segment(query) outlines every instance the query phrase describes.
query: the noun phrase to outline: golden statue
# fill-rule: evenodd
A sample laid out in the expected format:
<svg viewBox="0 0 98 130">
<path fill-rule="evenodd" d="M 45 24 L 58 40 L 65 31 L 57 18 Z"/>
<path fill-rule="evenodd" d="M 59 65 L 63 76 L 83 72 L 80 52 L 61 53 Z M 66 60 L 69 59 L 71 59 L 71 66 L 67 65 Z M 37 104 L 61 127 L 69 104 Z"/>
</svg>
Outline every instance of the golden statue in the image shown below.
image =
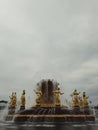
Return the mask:
<svg viewBox="0 0 98 130">
<path fill-rule="evenodd" d="M 79 97 L 79 103 L 80 109 L 83 109 L 84 104 L 83 101 L 82 97 Z"/>
<path fill-rule="evenodd" d="M 13 91 L 11 96 L 9 96 L 10 99 L 9 104 L 9 108 L 12 108 L 13 100 Z"/>
<path fill-rule="evenodd" d="M 13 97 L 13 101 L 15 105 L 16 107 L 17 105 L 17 99 L 16 92 L 14 92 Z"/>
<path fill-rule="evenodd" d="M 86 94 L 86 92 L 83 92 L 83 99 L 84 107 L 88 107 L 88 98 L 89 98 Z"/>
<path fill-rule="evenodd" d="M 16 108 L 16 93 L 12 92 L 12 95 L 8 97 L 10 97 L 9 108 Z"/>
<path fill-rule="evenodd" d="M 26 101 L 25 98 L 25 90 L 23 90 L 23 92 L 21 96 L 21 107 L 24 107 L 25 108 Z"/>
<path fill-rule="evenodd" d="M 73 93 L 72 94 L 72 106 L 75 107 L 79 107 L 79 97 L 78 96 L 79 94 L 76 89 L 75 89 Z"/>
<path fill-rule="evenodd" d="M 55 96 L 55 104 L 56 106 L 60 106 L 61 104 L 60 95 L 64 94 L 65 93 L 61 93 L 60 88 L 57 88 L 57 89 L 53 91 L 53 92 Z"/>
<path fill-rule="evenodd" d="M 39 90 L 36 91 L 34 90 L 37 96 L 36 101 L 36 105 L 39 106 L 41 105 L 41 100 L 42 92 Z"/>
</svg>

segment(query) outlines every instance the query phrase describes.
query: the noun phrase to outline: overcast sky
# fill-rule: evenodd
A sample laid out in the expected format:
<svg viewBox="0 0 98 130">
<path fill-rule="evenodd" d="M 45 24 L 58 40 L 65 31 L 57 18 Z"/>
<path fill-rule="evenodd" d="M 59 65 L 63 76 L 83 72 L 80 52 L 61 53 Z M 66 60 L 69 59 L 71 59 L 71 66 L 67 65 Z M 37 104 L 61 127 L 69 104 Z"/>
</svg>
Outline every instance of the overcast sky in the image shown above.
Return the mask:
<svg viewBox="0 0 98 130">
<path fill-rule="evenodd" d="M 48 80 L 48 78 L 57 80 L 61 86 L 61 90 L 65 93 L 62 98 L 69 98 L 71 93 L 75 88 L 82 92 L 86 91 L 92 101 L 96 104 L 98 103 L 98 43 L 98 0 L 0 0 L 0 99 L 7 99 L 12 91 L 16 91 L 19 98 L 24 88 L 27 94 L 27 97 L 30 98 L 29 95 L 31 95 L 31 99 L 34 100 L 34 94 L 33 89 L 37 86 L 35 86 L 37 82 L 44 78 Z"/>
</svg>

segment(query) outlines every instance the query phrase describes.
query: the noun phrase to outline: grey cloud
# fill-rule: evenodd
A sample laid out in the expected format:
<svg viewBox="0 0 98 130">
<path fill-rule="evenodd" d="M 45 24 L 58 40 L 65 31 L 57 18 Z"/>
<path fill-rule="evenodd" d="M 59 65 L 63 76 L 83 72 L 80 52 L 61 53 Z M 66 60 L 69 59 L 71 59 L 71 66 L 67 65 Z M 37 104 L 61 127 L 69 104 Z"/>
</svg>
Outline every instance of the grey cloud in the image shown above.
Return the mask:
<svg viewBox="0 0 98 130">
<path fill-rule="evenodd" d="M 98 84 L 97 80 L 98 76 L 98 43 L 97 45 L 98 40 L 97 36 L 98 32 L 98 16 L 97 18 L 98 7 L 97 9 L 98 2 L 97 0 L 91 1 L 93 0 L 87 0 L 83 1 L 79 0 L 47 0 L 27 0 L 29 1 L 23 0 L 16 0 L 18 1 L 12 0 L 7 0 L 3 1 L 0 1 L 0 83 L 2 90 L 0 93 L 1 97 L 7 98 L 12 91 L 17 91 L 17 93 L 21 94 L 22 89 L 26 89 L 27 93 L 29 93 L 32 97 L 33 90 L 35 87 L 37 82 L 43 78 L 54 78 L 60 82 L 61 86 L 65 93 L 65 97 L 68 97 L 75 87 L 80 90 L 78 91 L 82 91 L 86 90 L 90 95 L 92 99 L 97 99 L 97 95 L 96 91 L 98 88 L 97 84 Z"/>
</svg>

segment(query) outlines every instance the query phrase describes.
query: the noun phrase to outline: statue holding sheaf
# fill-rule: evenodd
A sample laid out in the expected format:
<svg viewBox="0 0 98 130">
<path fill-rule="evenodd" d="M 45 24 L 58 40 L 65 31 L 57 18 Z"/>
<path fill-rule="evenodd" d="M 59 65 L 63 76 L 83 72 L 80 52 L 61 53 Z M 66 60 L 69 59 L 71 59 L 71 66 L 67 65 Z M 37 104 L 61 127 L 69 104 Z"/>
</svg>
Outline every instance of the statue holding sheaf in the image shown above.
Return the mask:
<svg viewBox="0 0 98 130">
<path fill-rule="evenodd" d="M 65 94 L 61 92 L 60 89 L 61 88 L 55 88 L 57 89 L 53 91 L 53 92 L 55 96 L 55 104 L 56 106 L 60 106 L 61 104 L 60 95 Z"/>
</svg>

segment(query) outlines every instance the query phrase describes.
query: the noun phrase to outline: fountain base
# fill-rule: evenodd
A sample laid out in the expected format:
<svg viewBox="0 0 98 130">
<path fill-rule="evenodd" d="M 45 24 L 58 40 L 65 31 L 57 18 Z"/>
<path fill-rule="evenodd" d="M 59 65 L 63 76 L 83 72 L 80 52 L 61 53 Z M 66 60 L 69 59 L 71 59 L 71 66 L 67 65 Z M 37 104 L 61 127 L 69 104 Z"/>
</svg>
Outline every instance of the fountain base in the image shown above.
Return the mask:
<svg viewBox="0 0 98 130">
<path fill-rule="evenodd" d="M 85 114 L 85 111 L 81 111 L 78 109 L 74 109 L 70 110 L 65 107 L 32 107 L 31 109 L 21 110 L 14 114 L 8 114 L 5 118 L 6 121 L 13 120 L 14 120 L 15 123 L 27 123 L 25 122 L 32 123 L 39 123 L 37 122 L 42 123 L 73 123 L 78 122 L 76 123 L 87 122 L 94 122 L 95 120 L 95 115 L 91 114 L 90 113 L 89 109 L 87 113 L 87 109 Z"/>
</svg>

